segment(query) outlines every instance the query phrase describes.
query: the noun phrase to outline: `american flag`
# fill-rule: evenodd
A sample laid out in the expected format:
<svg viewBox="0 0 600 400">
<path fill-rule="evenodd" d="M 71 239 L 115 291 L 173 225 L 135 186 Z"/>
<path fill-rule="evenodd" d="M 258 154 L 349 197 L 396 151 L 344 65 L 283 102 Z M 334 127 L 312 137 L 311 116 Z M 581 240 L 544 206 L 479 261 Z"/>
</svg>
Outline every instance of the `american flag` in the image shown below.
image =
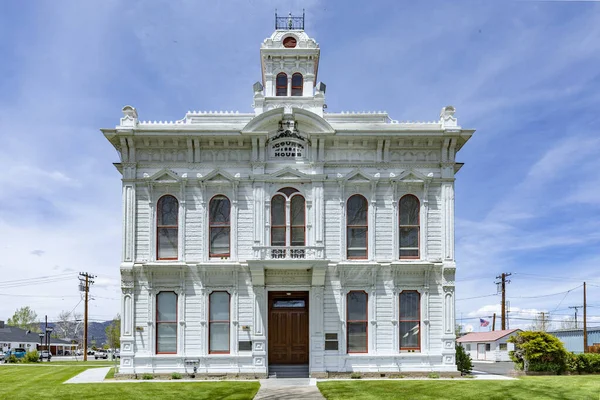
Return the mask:
<svg viewBox="0 0 600 400">
<path fill-rule="evenodd" d="M 480 318 L 480 326 L 483 327 L 487 327 L 489 325 L 489 321 L 485 320 Z"/>
</svg>

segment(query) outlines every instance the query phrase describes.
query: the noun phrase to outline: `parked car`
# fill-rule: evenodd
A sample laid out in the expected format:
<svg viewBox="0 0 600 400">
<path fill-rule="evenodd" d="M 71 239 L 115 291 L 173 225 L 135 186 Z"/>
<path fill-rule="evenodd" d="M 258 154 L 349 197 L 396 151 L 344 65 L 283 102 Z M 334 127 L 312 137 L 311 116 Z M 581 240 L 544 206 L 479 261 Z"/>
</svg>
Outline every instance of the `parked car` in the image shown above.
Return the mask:
<svg viewBox="0 0 600 400">
<path fill-rule="evenodd" d="M 24 358 L 26 354 L 26 350 L 23 348 L 15 348 L 10 350 L 6 353 L 4 358 L 4 362 L 7 363 L 10 356 L 13 355 L 18 359 L 22 359 Z"/>
<path fill-rule="evenodd" d="M 114 353 L 114 357 L 118 359 L 120 359 L 120 349 L 116 349 Z"/>
<path fill-rule="evenodd" d="M 101 358 L 106 359 L 108 359 L 108 353 L 104 350 L 96 350 L 95 355 L 94 353 L 94 358 L 97 359 Z"/>
<path fill-rule="evenodd" d="M 94 355 L 95 353 L 95 351 L 91 349 L 88 349 L 87 351 L 87 355 Z"/>
<path fill-rule="evenodd" d="M 49 361 L 50 361 L 52 357 L 52 353 L 47 350 L 43 350 L 39 353 L 39 357 L 40 361 L 44 361 L 42 360 L 46 359 Z"/>
<path fill-rule="evenodd" d="M 79 349 L 75 351 L 75 355 L 77 356 L 81 356 L 83 355 L 83 351 L 80 349 Z"/>
<path fill-rule="evenodd" d="M 5 357 L 5 354 L 2 352 L 0 352 L 0 361 L 3 361 Z"/>
</svg>

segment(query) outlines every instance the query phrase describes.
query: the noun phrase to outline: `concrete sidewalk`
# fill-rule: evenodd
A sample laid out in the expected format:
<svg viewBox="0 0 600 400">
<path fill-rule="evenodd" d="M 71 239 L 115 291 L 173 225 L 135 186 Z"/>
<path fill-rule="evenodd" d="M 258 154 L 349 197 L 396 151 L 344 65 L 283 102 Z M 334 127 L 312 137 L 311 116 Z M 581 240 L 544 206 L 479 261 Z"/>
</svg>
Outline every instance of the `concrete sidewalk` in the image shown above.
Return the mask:
<svg viewBox="0 0 600 400">
<path fill-rule="evenodd" d="M 106 375 L 112 367 L 91 367 L 70 379 L 64 382 L 64 384 L 94 383 L 99 383 L 103 382 Z"/>
<path fill-rule="evenodd" d="M 311 400 L 324 399 L 316 385 L 316 379 L 312 378 L 286 378 L 282 379 L 264 379 L 259 381 L 261 385 L 260 389 L 254 399 L 255 400 L 290 400 L 294 399 Z"/>
</svg>

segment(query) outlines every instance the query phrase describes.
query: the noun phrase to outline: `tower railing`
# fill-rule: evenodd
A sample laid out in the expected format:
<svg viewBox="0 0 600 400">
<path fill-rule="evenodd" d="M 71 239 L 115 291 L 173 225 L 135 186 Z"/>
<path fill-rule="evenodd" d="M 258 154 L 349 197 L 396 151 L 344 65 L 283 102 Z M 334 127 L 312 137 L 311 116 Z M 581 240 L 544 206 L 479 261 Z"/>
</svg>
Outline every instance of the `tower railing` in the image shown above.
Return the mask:
<svg viewBox="0 0 600 400">
<path fill-rule="evenodd" d="M 303 9 L 302 16 L 292 16 L 291 12 L 287 16 L 281 17 L 277 15 L 277 10 L 275 13 L 275 30 L 304 30 L 304 26 L 305 14 Z"/>
</svg>

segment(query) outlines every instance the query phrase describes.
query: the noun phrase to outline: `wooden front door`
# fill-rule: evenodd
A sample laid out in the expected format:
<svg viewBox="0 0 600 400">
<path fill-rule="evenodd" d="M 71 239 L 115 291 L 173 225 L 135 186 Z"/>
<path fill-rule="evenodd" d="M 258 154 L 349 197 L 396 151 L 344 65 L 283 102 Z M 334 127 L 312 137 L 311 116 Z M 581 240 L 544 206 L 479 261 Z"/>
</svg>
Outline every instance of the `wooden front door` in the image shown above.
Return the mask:
<svg viewBox="0 0 600 400">
<path fill-rule="evenodd" d="M 308 303 L 308 292 L 269 292 L 269 305 L 268 338 L 269 364 L 308 364 L 309 346 Z"/>
</svg>

